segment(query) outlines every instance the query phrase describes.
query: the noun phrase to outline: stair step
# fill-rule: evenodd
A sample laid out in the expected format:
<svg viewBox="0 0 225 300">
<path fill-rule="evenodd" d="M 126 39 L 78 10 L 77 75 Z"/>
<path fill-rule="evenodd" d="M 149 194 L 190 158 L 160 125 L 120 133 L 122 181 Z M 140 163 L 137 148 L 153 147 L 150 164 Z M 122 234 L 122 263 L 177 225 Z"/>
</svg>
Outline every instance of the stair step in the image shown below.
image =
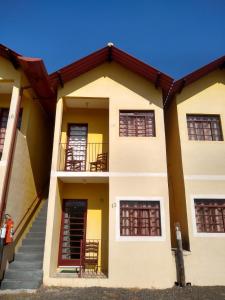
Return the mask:
<svg viewBox="0 0 225 300">
<path fill-rule="evenodd" d="M 22 241 L 22 245 L 34 245 L 32 246 L 37 245 L 44 245 L 45 239 L 43 238 L 32 238 L 28 239 L 25 239 Z"/>
<path fill-rule="evenodd" d="M 7 270 L 4 277 L 6 279 L 20 280 L 18 281 L 25 280 L 41 280 L 43 275 L 43 271 L 41 270 L 26 270 L 26 271 L 18 269 L 13 269 L 15 270 Z"/>
<path fill-rule="evenodd" d="M 32 230 L 37 231 L 37 229 L 41 231 L 44 231 L 46 229 L 46 225 L 44 224 L 36 224 L 32 225 Z"/>
<path fill-rule="evenodd" d="M 30 253 L 28 252 L 19 252 L 15 254 L 15 260 L 18 261 L 42 261 L 43 259 L 43 251 L 41 252 Z"/>
<path fill-rule="evenodd" d="M 36 246 L 30 245 L 22 245 L 24 246 L 20 247 L 18 253 L 22 253 L 21 252 L 25 253 L 29 252 L 28 253 L 32 252 L 35 253 L 39 253 L 44 252 L 44 245 L 34 245 Z"/>
<path fill-rule="evenodd" d="M 30 253 L 39 254 L 44 253 L 44 245 L 39 247 L 37 247 L 37 245 L 35 246 L 28 247 L 24 246 L 20 247 L 18 252 L 16 253 L 23 253 L 25 254 Z"/>
<path fill-rule="evenodd" d="M 35 238 L 44 239 L 45 237 L 45 230 L 44 232 L 42 231 L 43 232 L 39 231 L 39 232 L 37 231 L 35 232 L 28 232 L 27 236 L 26 234 L 26 239 L 30 239 Z"/>
<path fill-rule="evenodd" d="M 26 237 L 26 238 L 30 239 L 28 238 L 45 238 L 45 232 L 29 232 Z"/>
<path fill-rule="evenodd" d="M 36 221 L 33 222 L 33 224 L 45 224 L 46 222 L 46 218 L 39 218 L 41 219 L 38 218 L 34 220 Z"/>
<path fill-rule="evenodd" d="M 48 222 L 43 221 L 45 222 L 39 221 L 35 221 L 32 223 L 32 227 L 40 226 L 45 227 L 46 227 L 46 223 Z"/>
<path fill-rule="evenodd" d="M 12 261 L 14 262 L 10 263 L 9 268 L 11 270 L 16 269 L 25 270 L 23 271 L 28 270 L 36 270 L 40 269 L 41 270 L 43 266 L 43 261 L 26 261 L 28 262 L 20 261 Z"/>
<path fill-rule="evenodd" d="M 32 227 L 29 232 L 29 233 L 33 232 L 34 234 L 34 232 L 45 233 L 46 229 L 46 227 L 41 228 L 43 227 Z"/>
<path fill-rule="evenodd" d="M 43 267 L 43 263 L 44 249 L 46 228 L 47 212 L 47 207 L 48 203 L 46 202 L 31 226 L 27 236 L 23 239 L 22 244 L 18 251 L 15 255 L 15 258 L 13 262 L 9 264 L 9 268 L 5 273 L 4 278 L 1 284 L 1 289 L 35 289 L 39 288 L 42 283 L 43 273 L 42 269 Z"/>
<path fill-rule="evenodd" d="M 2 289 L 22 289 L 20 290 L 27 289 L 35 289 L 39 288 L 42 283 L 42 279 L 40 280 L 34 280 L 24 281 L 18 280 L 6 279 L 2 281 L 1 288 Z"/>
<path fill-rule="evenodd" d="M 42 222 L 43 221 L 35 221 L 32 225 L 32 226 L 39 225 L 40 226 L 41 225 L 45 227 L 46 225 L 46 221 Z"/>
</svg>

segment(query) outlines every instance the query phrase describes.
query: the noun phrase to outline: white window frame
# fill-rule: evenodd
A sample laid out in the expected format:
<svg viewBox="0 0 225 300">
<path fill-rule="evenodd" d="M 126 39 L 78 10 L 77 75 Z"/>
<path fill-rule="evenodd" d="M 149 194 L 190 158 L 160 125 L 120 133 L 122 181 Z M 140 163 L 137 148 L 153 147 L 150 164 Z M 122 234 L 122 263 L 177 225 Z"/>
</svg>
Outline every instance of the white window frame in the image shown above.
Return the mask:
<svg viewBox="0 0 225 300">
<path fill-rule="evenodd" d="M 159 241 L 164 241 L 166 240 L 165 221 L 165 217 L 164 198 L 162 197 L 144 197 L 136 196 L 138 197 L 131 196 L 127 196 L 127 197 L 123 196 L 119 197 L 120 196 L 116 197 L 116 241 L 130 242 L 133 241 L 143 242 L 152 241 L 152 242 Z M 158 201 L 160 205 L 160 215 L 161 231 L 161 235 L 159 236 L 120 236 L 120 201 Z"/>
<path fill-rule="evenodd" d="M 204 237 L 208 238 L 210 237 L 223 238 L 225 237 L 225 233 L 216 233 L 198 232 L 197 229 L 196 221 L 195 208 L 195 200 L 202 199 L 208 199 L 212 200 L 221 199 L 225 199 L 225 194 L 199 194 L 195 195 L 191 195 L 191 210 L 192 220 L 193 236 L 196 237 Z"/>
</svg>

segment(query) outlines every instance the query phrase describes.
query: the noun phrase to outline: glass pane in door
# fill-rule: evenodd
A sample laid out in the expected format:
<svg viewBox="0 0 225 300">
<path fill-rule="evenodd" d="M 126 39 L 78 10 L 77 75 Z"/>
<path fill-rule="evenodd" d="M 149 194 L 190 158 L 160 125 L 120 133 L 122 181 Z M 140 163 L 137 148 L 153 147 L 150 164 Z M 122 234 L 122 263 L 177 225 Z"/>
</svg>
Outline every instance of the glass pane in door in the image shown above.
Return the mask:
<svg viewBox="0 0 225 300">
<path fill-rule="evenodd" d="M 74 161 L 74 165 L 78 165 L 79 162 L 80 166 L 80 171 L 85 171 L 86 169 L 86 164 L 87 144 L 87 133 L 88 129 L 87 124 L 71 124 L 69 125 L 68 136 L 68 142 L 67 149 L 72 149 L 72 156 L 70 159 Z"/>
</svg>

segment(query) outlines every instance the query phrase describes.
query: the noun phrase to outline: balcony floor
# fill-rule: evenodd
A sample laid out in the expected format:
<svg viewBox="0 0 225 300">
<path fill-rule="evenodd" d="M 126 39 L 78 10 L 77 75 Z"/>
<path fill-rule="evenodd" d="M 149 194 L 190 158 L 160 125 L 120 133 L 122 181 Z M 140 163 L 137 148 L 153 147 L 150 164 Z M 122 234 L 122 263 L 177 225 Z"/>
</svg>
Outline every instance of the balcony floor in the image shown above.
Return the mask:
<svg viewBox="0 0 225 300">
<path fill-rule="evenodd" d="M 59 171 L 57 172 L 56 173 L 56 177 L 58 177 L 62 182 L 69 183 L 107 183 L 109 179 L 109 172 L 73 172 L 63 171 Z"/>
</svg>

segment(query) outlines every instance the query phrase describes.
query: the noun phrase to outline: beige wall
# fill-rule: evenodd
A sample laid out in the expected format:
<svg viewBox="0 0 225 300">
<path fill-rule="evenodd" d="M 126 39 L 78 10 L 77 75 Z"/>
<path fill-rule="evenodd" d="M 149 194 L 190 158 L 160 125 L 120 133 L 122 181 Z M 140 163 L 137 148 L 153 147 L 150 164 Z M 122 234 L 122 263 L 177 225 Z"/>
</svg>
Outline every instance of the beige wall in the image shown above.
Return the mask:
<svg viewBox="0 0 225 300">
<path fill-rule="evenodd" d="M 51 151 L 50 149 L 51 137 L 50 133 L 51 125 L 37 100 L 33 100 L 33 93 L 31 89 L 23 90 L 23 95 L 21 104 L 22 114 L 22 122 L 20 130 L 17 134 L 15 149 L 9 186 L 7 199 L 6 212 L 12 215 L 16 227 L 19 222 L 37 195 L 37 192 L 41 192 L 43 186 L 49 175 L 49 168 Z M 1 195 L 9 157 L 9 147 L 12 140 L 12 130 L 15 117 L 15 111 L 20 98 L 19 94 L 21 87 L 30 85 L 21 69 L 15 70 L 11 62 L 0 57 L 0 107 L 6 107 L 10 108 L 10 116 L 8 120 L 2 160 L 0 162 L 0 195 Z"/>
<path fill-rule="evenodd" d="M 186 180 L 185 184 L 186 192 L 187 210 L 188 216 L 190 240 L 191 250 L 191 254 L 185 258 L 186 273 L 188 281 L 195 285 L 225 285 L 224 275 L 225 277 L 225 259 L 223 250 L 225 246 L 225 235 L 218 237 L 214 236 L 208 237 L 201 237 L 196 235 L 194 231 L 194 224 L 195 222 L 193 208 L 193 198 L 196 196 L 202 195 L 202 197 L 222 197 L 222 195 L 225 200 L 225 188 L 224 181 L 206 181 L 196 180 L 194 181 L 190 180 Z"/>
<path fill-rule="evenodd" d="M 121 178 L 110 178 L 110 199 L 109 228 L 110 232 L 109 247 L 109 277 L 113 285 L 120 286 L 150 288 L 162 288 L 171 287 L 176 280 L 175 267 L 172 256 L 171 251 L 169 216 L 169 204 L 167 182 L 167 178 L 132 177 L 134 178 L 125 177 Z M 128 199 L 126 200 L 142 197 L 148 199 L 158 200 L 162 198 L 161 214 L 165 210 L 165 214 L 162 218 L 162 222 L 161 226 L 164 236 L 163 240 L 151 240 L 145 241 L 145 239 L 140 237 L 139 241 L 125 241 L 116 239 L 116 225 L 119 220 L 116 210 L 119 210 L 117 199 L 124 197 Z"/>
<path fill-rule="evenodd" d="M 185 175 L 192 175 L 196 174 L 207 175 L 225 175 L 225 160 L 223 160 L 225 148 L 225 141 L 190 141 L 188 138 L 186 116 L 186 114 L 220 114 L 223 133 L 225 132 L 225 107 L 224 103 L 225 91 L 225 80 L 224 78 L 225 72 L 221 70 L 213 72 L 185 88 L 177 97 L 177 104 L 179 123 L 179 127 L 181 142 L 183 168 Z"/>
<path fill-rule="evenodd" d="M 161 91 L 157 89 L 148 81 L 113 62 L 104 64 L 92 70 L 65 84 L 63 88 L 58 90 L 58 99 L 55 128 L 51 183 L 50 190 L 48 216 L 48 223 L 46 241 L 51 240 L 51 245 L 45 245 L 46 249 L 44 264 L 44 284 L 49 285 L 78 286 L 99 286 L 160 288 L 171 287 L 176 280 L 175 267 L 171 251 L 168 190 L 163 110 Z M 83 279 L 72 280 L 68 278 L 57 278 L 48 270 L 52 270 L 50 258 L 54 247 L 58 247 L 58 239 L 53 240 L 52 236 L 56 234 L 57 228 L 53 226 L 53 219 L 59 215 L 51 210 L 56 207 L 55 201 L 58 199 L 55 195 L 57 188 L 55 184 L 56 178 L 61 176 L 56 170 L 58 148 L 61 138 L 61 130 L 65 134 L 65 124 L 71 120 L 78 119 L 83 122 L 87 119 L 86 112 L 76 109 L 72 110 L 64 107 L 64 113 L 62 107 L 64 101 L 80 98 L 106 99 L 109 103 L 109 172 L 105 175 L 109 177 L 109 220 L 109 236 L 108 279 L 91 280 Z M 147 199 L 161 199 L 164 210 L 162 225 L 165 230 L 164 235 L 157 240 L 121 241 L 116 238 L 116 233 L 118 221 L 118 206 L 116 202 L 118 197 L 143 197 Z M 119 110 L 155 110 L 156 137 L 119 137 Z M 101 119 L 98 115 L 94 116 L 90 108 L 90 113 L 96 121 L 96 126 L 102 126 Z M 82 193 L 88 193 L 84 186 Z M 101 180 L 97 178 L 98 174 L 94 180 Z M 102 132 L 106 129 L 102 128 Z"/>
<path fill-rule="evenodd" d="M 13 161 L 12 171 L 10 180 L 9 191 L 7 200 L 6 213 L 9 213 L 12 217 L 14 221 L 15 227 L 16 227 L 34 200 L 36 196 L 36 190 L 33 175 L 28 147 L 26 137 L 22 135 L 21 131 L 17 131 L 17 135 L 15 152 L 14 156 Z"/>
<path fill-rule="evenodd" d="M 221 118 L 222 130 L 224 135 L 225 125 L 225 107 L 224 103 L 225 95 L 225 86 L 224 71 L 217 70 L 200 79 L 192 84 L 184 88 L 181 93 L 176 96 L 178 116 L 180 142 L 182 158 L 183 168 L 185 195 L 186 201 L 177 197 L 176 202 L 180 201 L 180 205 L 187 210 L 190 247 L 191 253 L 185 257 L 185 264 L 187 281 L 191 282 L 194 285 L 225 285 L 225 271 L 225 257 L 222 250 L 225 246 L 225 238 L 222 234 L 220 237 L 214 235 L 202 237 L 194 232 L 195 218 L 195 214 L 193 206 L 193 199 L 198 197 L 209 198 L 225 197 L 225 186 L 224 182 L 225 174 L 225 163 L 224 159 L 225 147 L 225 141 L 189 141 L 188 136 L 186 114 L 219 114 Z M 172 154 L 169 159 L 169 165 L 173 162 Z M 177 190 L 179 187 L 179 178 L 177 178 Z M 177 211 L 175 217 L 179 218 L 179 212 Z M 172 119 L 172 113 L 168 118 Z M 171 141 L 171 148 L 174 144 Z M 174 173 L 172 177 L 176 178 Z"/>
<path fill-rule="evenodd" d="M 108 110 L 104 109 L 84 109 L 79 108 L 75 109 L 66 109 L 66 110 L 63 115 L 62 131 L 61 142 L 66 144 L 67 140 L 68 125 L 73 123 L 88 124 L 88 143 L 107 143 L 109 140 L 108 127 L 109 123 L 108 114 Z"/>
<path fill-rule="evenodd" d="M 86 239 L 94 240 L 93 239 L 99 240 L 100 247 L 99 245 L 99 270 L 107 273 L 108 267 L 108 218 L 109 220 L 108 211 L 109 196 L 108 193 L 108 184 L 94 184 L 90 183 L 84 184 L 70 184 L 64 183 L 62 191 L 61 200 L 64 199 L 87 199 L 87 220 Z"/>
<path fill-rule="evenodd" d="M 31 99 L 27 99 L 28 111 L 27 122 L 26 135 L 31 161 L 31 163 L 35 184 L 37 191 L 41 191 L 48 181 L 49 177 L 49 173 L 51 161 L 52 147 L 52 129 L 53 125 L 46 114 L 43 109 L 37 101 Z M 26 117 L 24 114 L 24 118 Z"/>
<path fill-rule="evenodd" d="M 165 113 L 165 121 L 166 143 L 167 156 L 168 178 L 169 188 L 170 210 L 170 218 L 171 234 L 172 246 L 176 247 L 175 227 L 175 223 L 179 222 L 181 228 L 184 248 L 187 250 L 189 249 L 189 242 L 188 225 L 186 204 L 185 197 L 184 177 L 183 174 L 182 158 L 180 140 L 180 134 L 178 126 L 177 104 L 174 100 L 167 109 Z"/>
<path fill-rule="evenodd" d="M 0 57 L 0 67 L 1 65 L 0 72 L 0 81 L 13 80 L 17 80 L 21 75 L 20 71 L 17 68 L 17 71 L 9 61 L 2 57 Z"/>
<path fill-rule="evenodd" d="M 58 91 L 58 98 L 65 97 L 88 97 L 109 99 L 109 137 L 110 147 L 109 151 L 110 155 L 110 171 L 121 172 L 166 172 L 166 159 L 165 142 L 164 125 L 161 92 L 146 80 L 115 63 L 106 63 L 65 84 L 64 88 Z M 119 109 L 144 110 L 154 110 L 156 122 L 156 137 L 147 138 L 119 137 Z"/>
<path fill-rule="evenodd" d="M 109 138 L 109 111 L 106 109 L 84 109 L 80 108 L 74 109 L 69 109 L 65 107 L 65 110 L 63 114 L 61 138 L 61 143 L 59 153 L 59 163 L 58 170 L 64 170 L 65 166 L 65 152 L 69 127 L 70 124 L 86 124 L 88 129 L 87 140 L 87 158 L 86 167 L 88 171 L 90 168 L 90 162 L 96 161 L 97 154 L 101 153 L 108 152 L 109 144 L 108 146 Z M 76 102 L 76 100 L 73 101 Z"/>
</svg>

